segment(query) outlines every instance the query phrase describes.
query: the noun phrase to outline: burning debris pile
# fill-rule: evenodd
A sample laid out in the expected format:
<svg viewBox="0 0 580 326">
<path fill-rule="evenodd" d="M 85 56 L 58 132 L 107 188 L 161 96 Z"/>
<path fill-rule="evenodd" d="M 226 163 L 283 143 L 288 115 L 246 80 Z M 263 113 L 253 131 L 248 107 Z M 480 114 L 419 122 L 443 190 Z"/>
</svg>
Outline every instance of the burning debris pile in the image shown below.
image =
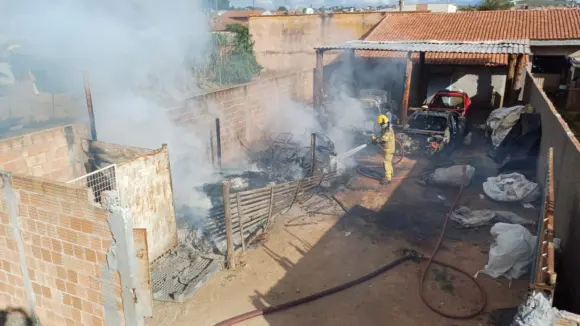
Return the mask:
<svg viewBox="0 0 580 326">
<path fill-rule="evenodd" d="M 268 178 L 274 180 L 282 182 L 301 179 L 313 173 L 320 173 L 329 172 L 333 170 L 331 157 L 336 156 L 334 144 L 330 138 L 323 134 L 316 133 L 314 137 L 310 136 L 310 143 L 307 147 L 301 144 L 308 144 L 308 135 L 303 135 L 297 139 L 292 133 L 280 133 L 272 142 L 270 146 L 264 151 L 253 151 L 244 146 L 247 150 L 251 161 L 256 164 L 259 170 L 267 174 Z M 312 143 L 315 143 L 315 156 L 314 172 L 312 168 Z"/>
<path fill-rule="evenodd" d="M 301 179 L 313 173 L 317 174 L 334 171 L 333 157 L 336 156 L 334 144 L 327 136 L 320 134 L 305 135 L 296 139 L 291 133 L 280 133 L 264 151 L 253 151 L 247 148 L 250 161 L 259 171 L 230 172 L 222 172 L 216 177 L 214 182 L 195 188 L 195 192 L 199 194 L 200 198 L 195 207 L 182 208 L 178 217 L 179 246 L 154 264 L 152 275 L 152 285 L 155 299 L 165 301 L 182 301 L 188 299 L 211 275 L 219 270 L 226 254 L 227 246 L 224 218 L 223 181 L 228 181 L 231 194 Z M 244 238 L 258 233 L 264 227 L 263 223 L 257 223 L 244 228 Z M 239 247 L 242 243 L 242 232 L 233 232 L 233 247 Z M 233 219 L 237 216 L 235 204 L 232 208 Z M 280 213 L 281 206 L 273 209 L 273 213 Z M 280 197 L 276 202 L 286 203 L 285 198 Z M 312 153 L 312 143 L 315 143 L 315 154 Z M 293 197 L 291 192 L 285 192 L 285 196 Z M 315 160 L 314 169 L 312 165 L 313 155 Z"/>
</svg>

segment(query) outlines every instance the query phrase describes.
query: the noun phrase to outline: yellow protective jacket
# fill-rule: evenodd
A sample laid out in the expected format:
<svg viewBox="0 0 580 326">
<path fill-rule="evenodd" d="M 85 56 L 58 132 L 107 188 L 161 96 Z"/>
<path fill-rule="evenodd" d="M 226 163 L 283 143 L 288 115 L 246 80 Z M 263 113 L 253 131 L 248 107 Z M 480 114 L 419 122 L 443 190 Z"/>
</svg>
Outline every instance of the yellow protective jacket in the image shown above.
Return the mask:
<svg viewBox="0 0 580 326">
<path fill-rule="evenodd" d="M 392 128 L 383 128 L 381 131 L 381 136 L 379 140 L 380 143 L 386 155 L 387 154 L 393 154 L 395 151 L 395 136 L 394 132 Z"/>
</svg>

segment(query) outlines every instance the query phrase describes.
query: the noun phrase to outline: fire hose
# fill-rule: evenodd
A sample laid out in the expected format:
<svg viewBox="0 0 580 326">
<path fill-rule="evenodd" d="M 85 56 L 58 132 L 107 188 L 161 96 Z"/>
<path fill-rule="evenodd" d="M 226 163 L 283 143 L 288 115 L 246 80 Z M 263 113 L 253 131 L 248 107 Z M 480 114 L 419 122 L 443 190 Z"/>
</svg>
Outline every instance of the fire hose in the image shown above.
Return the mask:
<svg viewBox="0 0 580 326">
<path fill-rule="evenodd" d="M 408 251 L 405 255 L 386 265 L 366 275 L 359 278 L 326 290 L 295 300 L 278 305 L 271 306 L 263 309 L 259 309 L 236 316 L 216 324 L 215 326 L 225 326 L 234 325 L 244 321 L 255 317 L 268 315 L 320 299 L 352 287 L 365 282 L 390 270 L 411 259 L 420 260 L 428 260 L 427 264 L 422 274 L 419 293 L 422 300 L 427 307 L 436 313 L 444 317 L 452 319 L 470 319 L 480 314 L 485 309 L 487 302 L 486 293 L 479 283 L 468 273 L 456 267 L 443 262 L 439 261 L 434 258 L 439 250 L 441 245 L 449 218 L 458 203 L 464 188 L 464 182 L 463 182 L 451 207 L 446 216 L 437 244 L 430 257 L 424 257 L 412 251 Z M 423 291 L 427 273 L 433 263 L 453 270 L 466 276 L 475 283 L 482 296 L 482 302 L 479 308 L 474 312 L 462 315 L 446 313 L 442 311 L 427 300 Z M 374 179 L 378 179 L 372 175 L 363 175 Z M 465 178 L 465 169 L 462 176 Z M 408 176 L 404 178 L 409 178 L 413 176 Z M 333 198 L 338 202 L 338 199 Z"/>
</svg>

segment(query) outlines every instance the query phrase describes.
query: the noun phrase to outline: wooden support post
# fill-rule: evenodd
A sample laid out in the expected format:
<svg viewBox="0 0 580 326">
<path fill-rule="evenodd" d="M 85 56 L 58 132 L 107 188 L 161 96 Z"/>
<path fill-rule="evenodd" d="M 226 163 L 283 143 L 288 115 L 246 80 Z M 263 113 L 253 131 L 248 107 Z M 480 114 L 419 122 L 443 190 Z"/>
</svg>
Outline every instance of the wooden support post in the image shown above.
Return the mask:
<svg viewBox="0 0 580 326">
<path fill-rule="evenodd" d="M 209 134 L 209 141 L 210 159 L 212 164 L 212 168 L 215 168 L 215 155 L 214 142 L 213 131 L 210 127 Z"/>
<path fill-rule="evenodd" d="M 427 83 L 425 71 L 425 52 L 420 52 L 419 55 L 419 62 L 418 66 L 419 72 L 418 74 L 419 78 L 417 90 L 417 94 L 416 94 L 418 106 L 421 106 L 425 100 L 426 96 L 427 87 Z"/>
<path fill-rule="evenodd" d="M 270 192 L 269 207 L 268 216 L 265 229 L 264 228 L 264 232 L 266 232 L 270 226 L 272 218 L 273 205 L 274 201 L 274 186 L 270 186 Z"/>
<path fill-rule="evenodd" d="M 216 141 L 217 153 L 218 167 L 221 171 L 222 165 L 222 153 L 221 134 L 220 119 L 218 118 L 217 117 L 215 121 L 216 125 Z"/>
<path fill-rule="evenodd" d="M 405 75 L 404 84 L 404 89 L 400 114 L 401 124 L 405 123 L 407 119 L 407 115 L 409 103 L 409 97 L 411 84 L 412 68 L 412 63 L 411 58 L 412 52 L 408 52 L 406 63 Z"/>
<path fill-rule="evenodd" d="M 314 176 L 315 172 L 316 158 L 316 133 L 312 133 L 311 136 L 311 147 L 312 151 L 311 158 L 312 162 L 311 167 L 311 176 Z"/>
<path fill-rule="evenodd" d="M 506 76 L 506 81 L 504 89 L 503 105 L 501 106 L 509 106 L 511 102 L 511 91 L 513 84 L 513 80 L 515 75 L 516 57 L 514 54 L 509 54 L 508 57 L 508 68 Z"/>
<path fill-rule="evenodd" d="M 226 232 L 226 239 L 227 245 L 226 260 L 227 268 L 231 269 L 235 268 L 233 242 L 233 231 L 231 215 L 230 204 L 230 185 L 228 181 L 223 181 L 222 186 L 222 191 L 224 210 L 224 221 Z"/>
<path fill-rule="evenodd" d="M 321 114 L 321 109 L 323 97 L 323 66 L 324 68 L 323 61 L 323 51 L 318 49 L 316 51 L 316 66 L 314 74 L 314 81 L 313 85 L 314 87 L 313 92 L 314 108 L 317 113 Z"/>
<path fill-rule="evenodd" d="M 524 76 L 525 62 L 525 57 L 522 53 L 517 56 L 516 64 L 515 73 L 512 90 L 512 94 L 510 96 L 511 101 L 510 105 L 514 105 L 518 101 L 519 97 L 522 87 L 522 80 Z"/>
<path fill-rule="evenodd" d="M 237 209 L 239 222 L 240 234 L 242 249 L 245 252 L 246 248 L 244 237 L 243 218 L 242 210 L 241 205 L 241 198 L 239 192 L 236 195 L 237 205 Z"/>
<path fill-rule="evenodd" d="M 88 74 L 89 73 L 85 72 L 83 74 L 85 93 L 88 112 L 91 136 L 91 140 L 96 141 L 97 139 L 96 125 L 95 120 L 93 106 L 92 97 L 89 79 Z"/>
</svg>

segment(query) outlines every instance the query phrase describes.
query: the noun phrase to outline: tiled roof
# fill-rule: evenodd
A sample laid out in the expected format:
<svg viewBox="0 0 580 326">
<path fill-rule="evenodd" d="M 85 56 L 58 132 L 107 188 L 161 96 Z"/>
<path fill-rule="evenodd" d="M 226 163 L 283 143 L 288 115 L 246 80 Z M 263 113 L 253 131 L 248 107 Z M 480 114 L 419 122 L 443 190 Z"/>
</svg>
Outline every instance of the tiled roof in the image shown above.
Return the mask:
<svg viewBox="0 0 580 326">
<path fill-rule="evenodd" d="M 365 39 L 372 41 L 436 40 L 441 41 L 471 41 L 517 39 L 536 39 L 549 40 L 580 39 L 580 8 L 551 8 L 546 9 L 492 11 L 471 11 L 452 13 L 439 13 L 387 14 L 384 18 Z M 456 63 L 455 58 L 462 62 L 468 61 L 474 64 L 495 65 L 507 62 L 507 56 L 487 55 L 445 54 L 426 53 L 426 62 L 436 63 Z M 363 56 L 378 57 L 393 57 L 393 53 L 370 51 L 361 51 Z"/>
<path fill-rule="evenodd" d="M 243 26 L 247 26 L 248 22 L 246 21 L 234 19 L 233 18 L 220 16 L 219 18 L 218 16 L 212 28 L 212 31 L 217 32 L 219 32 L 226 31 L 227 25 L 238 24 Z"/>
<path fill-rule="evenodd" d="M 263 12 L 264 14 L 265 10 L 230 10 L 225 12 L 222 16 L 233 18 L 247 18 L 251 16 L 260 16 Z"/>
</svg>

